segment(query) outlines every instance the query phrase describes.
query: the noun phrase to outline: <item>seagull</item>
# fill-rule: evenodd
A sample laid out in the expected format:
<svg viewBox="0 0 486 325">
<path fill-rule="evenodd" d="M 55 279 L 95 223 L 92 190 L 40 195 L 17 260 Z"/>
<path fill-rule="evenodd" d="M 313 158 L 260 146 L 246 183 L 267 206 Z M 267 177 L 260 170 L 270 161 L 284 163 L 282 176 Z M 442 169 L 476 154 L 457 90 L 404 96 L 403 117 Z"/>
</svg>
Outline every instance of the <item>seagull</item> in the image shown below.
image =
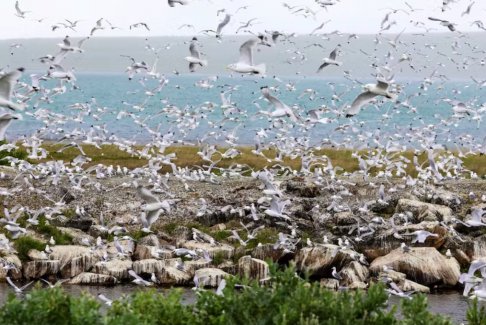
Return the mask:
<svg viewBox="0 0 486 325">
<path fill-rule="evenodd" d="M 138 285 L 148 286 L 152 286 L 154 284 L 151 282 L 147 281 L 142 278 L 132 270 L 129 270 L 128 272 L 130 276 L 131 276 L 135 279 L 132 282 Z"/>
<path fill-rule="evenodd" d="M 195 70 L 196 65 L 205 66 L 208 64 L 207 60 L 202 60 L 200 57 L 200 53 L 197 48 L 197 38 L 193 37 L 189 47 L 189 50 L 191 55 L 186 57 L 185 56 L 185 60 L 189 62 L 189 68 L 190 72 L 194 72 Z"/>
<path fill-rule="evenodd" d="M 112 306 L 113 300 L 112 300 L 108 298 L 104 295 L 102 294 L 98 294 L 98 298 L 104 302 L 107 306 Z"/>
<path fill-rule="evenodd" d="M 239 62 L 228 65 L 227 68 L 235 72 L 241 73 L 256 74 L 264 75 L 266 72 L 266 68 L 265 64 L 254 65 L 253 58 L 253 51 L 256 45 L 259 44 L 263 45 L 270 46 L 268 43 L 264 42 L 264 38 L 261 34 L 258 38 L 254 38 L 247 41 L 242 44 L 239 51 L 240 53 Z"/>
<path fill-rule="evenodd" d="M 136 23 L 129 26 L 130 31 L 133 28 L 145 27 L 148 30 L 146 31 L 150 31 L 150 29 L 147 24 L 148 23 L 140 22 L 138 23 Z"/>
<path fill-rule="evenodd" d="M 368 84 L 364 86 L 365 91 L 359 95 L 357 97 L 353 102 L 347 112 L 345 117 L 351 117 L 355 115 L 360 111 L 361 107 L 371 101 L 374 97 L 379 96 L 383 96 L 390 99 L 394 100 L 396 97 L 396 95 L 388 91 L 389 83 L 382 79 L 378 79 L 377 84 Z"/>
<path fill-rule="evenodd" d="M 174 7 L 176 5 L 174 4 L 186 5 L 190 2 L 187 0 L 168 0 L 168 4 L 170 7 Z"/>
<path fill-rule="evenodd" d="M 153 195 L 151 191 L 135 182 L 134 181 L 134 186 L 136 187 L 138 195 L 144 200 L 146 204 L 142 206 L 143 213 L 142 214 L 142 223 L 145 225 L 142 231 L 147 232 L 151 232 L 150 227 L 153 223 L 157 221 L 162 211 L 170 212 L 170 204 L 167 200 L 161 201 L 154 195 Z"/>
<path fill-rule="evenodd" d="M 466 223 L 467 225 L 475 227 L 484 226 L 486 226 L 486 224 L 482 222 L 482 216 L 486 213 L 483 209 L 479 208 L 474 208 L 471 212 L 471 219 L 467 220 Z"/>
<path fill-rule="evenodd" d="M 262 87 L 261 90 L 263 97 L 266 99 L 274 106 L 275 110 L 271 112 L 261 111 L 258 113 L 262 114 L 267 115 L 271 117 L 282 117 L 286 116 L 290 118 L 294 122 L 299 121 L 299 118 L 294 112 L 291 108 L 282 102 L 277 98 L 271 95 L 268 87 Z"/>
<path fill-rule="evenodd" d="M 401 235 L 407 235 L 416 236 L 412 241 L 412 243 L 416 243 L 416 242 L 420 243 L 424 243 L 427 238 L 430 237 L 438 237 L 439 235 L 434 233 L 430 233 L 429 231 L 422 230 L 418 230 L 411 233 L 406 233 Z"/>
<path fill-rule="evenodd" d="M 226 14 L 224 20 L 220 22 L 218 26 L 217 25 L 216 36 L 217 38 L 221 38 L 221 33 L 223 28 L 230 22 L 231 16 L 230 14 Z"/>
<path fill-rule="evenodd" d="M 15 84 L 17 83 L 21 76 L 25 68 L 19 68 L 4 75 L 0 79 L 0 107 L 6 107 L 12 110 L 22 110 L 26 107 L 22 104 L 18 104 L 10 100 L 12 96 Z"/>
<path fill-rule="evenodd" d="M 340 280 L 342 280 L 342 278 L 336 270 L 336 267 L 332 267 L 332 275 L 335 279 Z"/>
<path fill-rule="evenodd" d="M 330 53 L 328 58 L 325 58 L 323 59 L 324 63 L 322 63 L 319 67 L 317 71 L 317 73 L 321 71 L 324 68 L 329 65 L 333 65 L 340 66 L 342 65 L 342 62 L 336 61 L 337 52 L 337 48 Z"/>
<path fill-rule="evenodd" d="M 440 22 L 441 25 L 447 27 L 450 31 L 454 32 L 456 30 L 455 26 L 456 24 L 449 22 L 451 21 L 445 20 L 444 20 L 432 17 L 428 17 L 428 19 L 432 21 L 436 21 Z"/>
<path fill-rule="evenodd" d="M 16 286 L 10 278 L 11 277 L 6 277 L 7 281 L 9 284 L 14 290 L 16 294 L 22 294 L 26 288 L 27 288 L 35 281 L 32 281 L 25 285 L 21 287 L 20 288 Z"/>
<path fill-rule="evenodd" d="M 8 127 L 14 118 L 15 119 L 22 119 L 22 116 L 18 114 L 4 113 L 2 114 L 0 114 L 0 141 L 3 141 L 5 138 L 5 134 Z"/>
<path fill-rule="evenodd" d="M 16 1 L 15 5 L 16 13 L 15 15 L 20 18 L 25 18 L 25 14 L 31 11 L 22 11 L 19 6 L 19 1 Z"/>
</svg>

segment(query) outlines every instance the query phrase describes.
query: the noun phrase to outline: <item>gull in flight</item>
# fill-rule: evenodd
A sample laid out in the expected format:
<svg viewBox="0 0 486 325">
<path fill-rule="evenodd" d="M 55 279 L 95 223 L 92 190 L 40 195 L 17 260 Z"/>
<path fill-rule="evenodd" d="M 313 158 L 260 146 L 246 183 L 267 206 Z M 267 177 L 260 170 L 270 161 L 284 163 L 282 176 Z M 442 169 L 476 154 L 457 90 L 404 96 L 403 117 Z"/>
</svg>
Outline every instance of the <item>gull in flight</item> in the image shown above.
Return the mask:
<svg viewBox="0 0 486 325">
<path fill-rule="evenodd" d="M 190 53 L 190 56 L 185 57 L 185 60 L 189 62 L 189 68 L 190 72 L 194 72 L 195 70 L 196 65 L 205 66 L 208 64 L 207 60 L 204 60 L 200 58 L 200 53 L 198 49 L 197 48 L 197 41 L 198 41 L 196 37 L 193 37 L 192 41 L 191 41 L 189 49 Z"/>
<path fill-rule="evenodd" d="M 418 230 L 411 233 L 406 233 L 402 235 L 407 235 L 416 236 L 412 241 L 412 243 L 424 243 L 428 237 L 439 237 L 439 235 L 434 233 L 430 233 L 429 231 L 423 230 Z"/>
<path fill-rule="evenodd" d="M 14 290 L 16 294 L 22 294 L 26 288 L 30 286 L 33 282 L 33 281 L 21 287 L 20 288 L 16 286 L 10 278 L 11 277 L 6 277 L 7 281 L 9 284 Z"/>
<path fill-rule="evenodd" d="M 457 25 L 447 20 L 444 20 L 432 17 L 428 17 L 428 19 L 432 21 L 436 21 L 440 22 L 441 25 L 447 27 L 450 31 L 454 32 L 456 30 L 455 25 Z"/>
<path fill-rule="evenodd" d="M 228 65 L 227 68 L 235 72 L 242 73 L 257 74 L 264 75 L 266 72 L 266 68 L 265 64 L 254 65 L 253 58 L 253 51 L 257 44 L 263 44 L 261 45 L 271 46 L 264 41 L 264 37 L 261 35 L 257 38 L 253 38 L 243 43 L 240 47 L 240 53 L 239 62 Z"/>
<path fill-rule="evenodd" d="M 329 57 L 323 59 L 324 63 L 321 64 L 318 69 L 317 72 L 319 72 L 324 68 L 329 65 L 334 65 L 338 66 L 342 65 L 342 62 L 336 61 L 337 52 L 337 48 L 336 47 L 329 55 Z"/>
<path fill-rule="evenodd" d="M 174 4 L 186 5 L 190 2 L 187 0 L 168 0 L 168 4 L 170 7 L 174 7 L 176 5 Z"/>
<path fill-rule="evenodd" d="M 22 119 L 22 116 L 20 115 L 8 113 L 4 113 L 0 115 L 0 141 L 3 141 L 5 138 L 5 134 L 8 127 L 14 118 L 15 119 Z"/>
<path fill-rule="evenodd" d="M 390 99 L 395 99 L 396 95 L 388 91 L 389 83 L 383 79 L 378 79 L 377 84 L 368 84 L 364 86 L 364 92 L 357 96 L 357 97 L 353 102 L 347 112 L 345 117 L 351 117 L 355 115 L 360 111 L 361 107 L 365 105 L 371 101 L 374 97 L 379 96 L 383 96 Z"/>
<path fill-rule="evenodd" d="M 157 221 L 162 211 L 170 212 L 170 203 L 166 200 L 161 202 L 151 191 L 135 182 L 133 183 L 137 189 L 137 194 L 144 200 L 146 204 L 142 206 L 143 214 L 142 212 L 141 220 L 144 227 L 141 231 L 147 232 L 151 232 L 150 227 L 153 223 Z"/>
<path fill-rule="evenodd" d="M 19 6 L 19 1 L 16 1 L 15 5 L 16 13 L 15 15 L 20 18 L 25 18 L 25 14 L 31 11 L 22 11 Z"/>
<path fill-rule="evenodd" d="M 114 301 L 108 298 L 104 295 L 102 294 L 98 294 L 98 298 L 104 302 L 107 306 L 111 306 L 113 302 Z"/>
<path fill-rule="evenodd" d="M 146 31 L 150 31 L 150 29 L 147 24 L 143 22 L 138 22 L 140 23 L 136 23 L 129 26 L 129 28 L 130 30 L 135 28 L 144 27 L 148 30 Z"/>
<path fill-rule="evenodd" d="M 152 286 L 154 284 L 150 282 L 145 280 L 142 278 L 132 270 L 129 270 L 128 272 L 130 276 L 131 276 L 135 279 L 132 282 L 138 285 L 148 286 Z"/>
<path fill-rule="evenodd" d="M 23 110 L 25 106 L 11 101 L 11 99 L 15 85 L 20 78 L 25 68 L 18 68 L 18 69 L 10 72 L 4 75 L 0 79 L 0 107 L 6 107 L 12 110 Z"/>
<path fill-rule="evenodd" d="M 277 98 L 271 95 L 268 87 L 262 87 L 261 90 L 264 98 L 266 99 L 274 106 L 275 110 L 271 112 L 261 111 L 258 113 L 272 117 L 282 117 L 286 116 L 290 118 L 294 122 L 299 121 L 299 118 L 294 112 L 291 108 L 282 102 Z"/>
</svg>

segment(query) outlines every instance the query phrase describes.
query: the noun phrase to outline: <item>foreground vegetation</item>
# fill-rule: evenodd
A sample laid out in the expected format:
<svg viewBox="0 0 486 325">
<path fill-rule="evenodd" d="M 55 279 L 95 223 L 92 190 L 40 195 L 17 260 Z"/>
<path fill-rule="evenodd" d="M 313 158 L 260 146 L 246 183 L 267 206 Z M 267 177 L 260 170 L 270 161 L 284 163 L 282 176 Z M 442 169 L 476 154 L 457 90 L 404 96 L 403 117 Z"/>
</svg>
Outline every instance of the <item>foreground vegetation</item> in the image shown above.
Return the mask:
<svg viewBox="0 0 486 325">
<path fill-rule="evenodd" d="M 309 283 L 295 276 L 295 269 L 291 267 L 284 271 L 272 270 L 273 278 L 272 283 L 266 287 L 260 287 L 257 283 L 239 279 L 230 279 L 222 295 L 217 295 L 211 290 L 197 290 L 197 299 L 194 304 L 181 304 L 181 291 L 173 290 L 167 296 L 151 290 L 140 291 L 115 301 L 106 311 L 102 308 L 100 300 L 86 294 L 79 296 L 71 296 L 60 288 L 42 289 L 38 286 L 23 297 L 17 297 L 12 293 L 8 300 L 0 309 L 0 324 L 64 324 L 78 324 L 82 325 L 101 324 L 263 324 L 424 324 L 452 324 L 448 318 L 430 313 L 427 309 L 426 296 L 416 295 L 412 300 L 402 299 L 399 307 L 388 307 L 388 295 L 382 284 L 374 285 L 366 292 L 357 291 L 336 293 L 320 287 L 319 283 Z M 486 324 L 486 313 L 474 303 L 468 313 L 469 324 Z M 233 289 L 236 283 L 244 285 L 242 289 Z"/>
</svg>

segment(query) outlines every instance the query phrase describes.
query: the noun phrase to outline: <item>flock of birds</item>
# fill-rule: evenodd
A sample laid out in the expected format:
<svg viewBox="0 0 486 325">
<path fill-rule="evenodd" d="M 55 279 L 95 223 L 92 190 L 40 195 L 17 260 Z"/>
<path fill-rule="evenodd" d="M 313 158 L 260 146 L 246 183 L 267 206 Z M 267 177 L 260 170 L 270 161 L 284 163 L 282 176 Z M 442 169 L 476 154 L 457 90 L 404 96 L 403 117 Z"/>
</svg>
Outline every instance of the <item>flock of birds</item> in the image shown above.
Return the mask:
<svg viewBox="0 0 486 325">
<path fill-rule="evenodd" d="M 311 212 L 318 219 L 327 213 L 348 211 L 352 208 L 343 202 L 355 184 L 344 177 L 360 175 L 376 192 L 376 200 L 386 203 L 389 195 L 400 189 L 409 189 L 412 193 L 432 184 L 446 180 L 466 178 L 477 179 L 481 177 L 464 166 L 464 157 L 486 154 L 486 139 L 476 139 L 467 132 L 455 137 L 451 131 L 462 119 L 470 119 L 480 127 L 486 108 L 478 96 L 466 102 L 445 98 L 441 101 L 451 105 L 450 115 L 436 124 L 425 124 L 419 114 L 425 108 L 414 105 L 414 100 L 428 95 L 426 91 L 442 89 L 448 78 L 440 66 L 424 77 L 417 92 L 404 95 L 404 87 L 395 82 L 394 73 L 406 65 L 417 71 L 427 71 L 425 67 L 414 66 L 414 56 L 406 49 L 413 46 L 401 40 L 401 32 L 391 41 L 381 34 L 376 35 L 375 44 L 389 46 L 386 57 L 382 58 L 363 52 L 363 64 L 374 66 L 376 82 L 364 85 L 349 106 L 343 103 L 343 94 L 354 90 L 362 84 L 349 70 L 343 70 L 343 76 L 354 85 L 341 92 L 334 81 L 327 84 L 330 95 L 326 103 L 319 106 L 317 102 L 323 99 L 315 89 L 307 89 L 298 97 L 306 97 L 317 107 L 305 112 L 298 106 L 284 103 L 279 93 L 296 91 L 296 86 L 275 76 L 270 79 L 280 86 L 263 86 L 254 103 L 258 110 L 253 117 L 267 121 L 267 127 L 255 130 L 253 154 L 273 164 L 272 168 L 256 171 L 249 166 L 236 163 L 227 168 L 220 167 L 220 160 L 240 157 L 239 129 L 251 130 L 251 125 L 242 125 L 251 112 L 231 100 L 231 95 L 238 91 L 239 85 L 221 85 L 221 103 L 205 102 L 197 107 L 179 107 L 162 98 L 156 113 L 150 115 L 150 120 L 162 116 L 174 128 L 162 133 L 160 124 L 153 128 L 141 113 L 146 109 L 148 100 L 158 96 L 169 87 L 169 77 L 157 71 L 158 51 L 147 42 L 146 50 L 156 56 L 152 67 L 142 60 L 128 56 L 130 63 L 125 72 L 129 79 L 138 78 L 143 88 L 144 102 L 134 104 L 123 102 L 123 107 L 103 107 L 95 98 L 66 107 L 66 114 L 54 112 L 48 108 L 60 95 L 77 90 L 75 69 L 64 67 L 65 57 L 84 54 L 83 46 L 101 30 L 118 29 L 107 18 L 100 18 L 93 26 L 88 36 L 74 44 L 68 35 L 58 45 L 58 52 L 37 59 L 47 67 L 45 72 L 30 74 L 30 82 L 23 78 L 25 68 L 4 69 L 0 78 L 0 106 L 5 110 L 0 115 L 0 139 L 4 140 L 10 126 L 25 115 L 42 123 L 42 127 L 15 143 L 2 143 L 0 150 L 9 152 L 22 146 L 28 153 L 28 161 L 12 157 L 3 158 L 17 173 L 11 188 L 0 188 L 0 195 L 8 202 L 14 202 L 19 191 L 27 191 L 43 197 L 53 204 L 36 210 L 14 204 L 5 208 L 2 224 L 14 240 L 28 232 L 18 221 L 19 216 L 28 215 L 27 225 L 36 225 L 41 214 L 48 220 L 60 217 L 66 205 L 63 197 L 56 198 L 35 184 L 60 185 L 65 179 L 75 193 L 91 188 L 99 192 L 115 190 L 105 186 L 102 180 L 114 177 L 129 177 L 137 181 L 122 183 L 120 187 L 135 188 L 143 203 L 138 221 L 142 231 L 149 233 L 162 214 L 170 214 L 178 202 L 169 185 L 170 179 L 182 182 L 186 190 L 191 190 L 191 181 L 218 184 L 226 178 L 252 177 L 262 182 L 262 197 L 250 205 L 242 207 L 227 206 L 216 208 L 251 220 L 240 229 L 232 231 L 232 238 L 245 247 L 265 226 L 258 223 L 266 217 L 284 225 L 289 232 L 280 232 L 274 246 L 293 253 L 299 245 L 326 245 L 330 242 L 325 235 L 321 243 L 313 242 L 300 243 L 299 229 L 293 221 L 288 207 L 292 204 L 279 187 L 278 175 L 298 175 L 310 178 L 315 185 L 333 192 L 332 201 L 327 207 L 315 206 Z M 255 53 L 283 43 L 292 45 L 296 35 L 278 31 L 253 32 L 249 29 L 258 23 L 256 18 L 242 23 L 236 30 L 250 34 L 239 48 L 239 60 L 226 66 L 234 74 L 266 76 L 267 70 L 265 63 L 256 63 Z M 465 70 L 465 66 L 484 65 L 486 53 L 480 46 L 469 42 L 467 34 L 459 33 L 454 22 L 432 17 L 428 17 L 455 35 L 452 39 L 449 69 Z M 353 250 L 353 244 L 373 235 L 377 230 L 410 223 L 408 213 L 395 214 L 388 221 L 374 215 L 363 202 L 356 213 L 368 220 L 367 224 L 358 224 L 349 234 L 352 238 L 339 238 L 336 250 Z M 203 71 L 209 60 L 200 51 L 202 40 L 213 36 L 224 45 L 224 32 L 240 11 L 248 10 L 244 4 L 233 14 L 222 8 L 216 15 L 224 15 L 215 30 L 206 29 L 188 42 L 188 72 Z M 177 154 L 165 153 L 168 147 L 176 145 L 195 145 L 185 140 L 188 132 L 198 127 L 216 109 L 224 116 L 220 121 L 207 121 L 210 129 L 196 144 L 199 156 L 206 164 L 200 168 L 183 168 L 176 165 Z M 106 144 L 113 145 L 125 152 L 148 161 L 145 167 L 130 170 L 124 167 L 100 164 L 85 168 L 92 159 L 84 153 L 83 145 L 99 147 Z M 406 126 L 393 125 L 393 133 L 385 133 L 378 125 L 373 132 L 363 130 L 364 121 L 359 120 L 359 112 L 367 106 L 381 107 L 386 100 L 393 107 L 382 114 L 380 123 L 393 123 L 393 117 L 404 110 L 414 115 Z M 128 119 L 151 136 L 145 147 L 111 133 L 102 121 L 102 115 L 114 114 L 117 120 Z M 105 260 L 127 256 L 129 252 L 120 240 L 132 241 L 124 227 L 117 225 L 106 226 L 101 214 L 99 223 L 115 236 L 116 255 L 108 256 L 107 241 L 85 242 Z M 359 169 L 356 173 L 345 172 L 328 157 L 317 153 L 317 149 L 331 146 L 337 148 L 353 148 L 353 158 L 358 161 Z M 42 147 L 43 139 L 57 137 L 62 149 L 75 148 L 80 154 L 70 162 L 47 160 L 37 163 L 31 162 L 49 157 L 49 153 Z M 476 296 L 486 299 L 485 281 L 474 276 L 476 271 L 486 272 L 486 263 L 474 261 L 469 271 L 460 278 L 466 285 L 465 295 L 479 283 L 474 292 Z M 290 14 L 312 19 L 319 10 L 339 5 L 340 1 L 315 0 L 315 8 L 284 3 Z M 459 222 L 468 227 L 482 227 L 485 210 L 475 210 L 467 220 L 454 219 L 442 224 L 454 239 L 463 240 L 453 226 Z M 316 64 L 318 74 L 328 69 L 344 69 L 347 63 L 338 60 L 345 46 L 340 44 Z M 333 131 L 342 140 L 330 137 L 321 140 L 317 146 L 309 144 L 309 130 L 335 122 L 340 123 Z M 388 10 L 379 26 L 381 31 L 390 30 L 396 23 L 392 17 L 402 14 L 410 15 L 419 10 L 404 2 L 404 8 Z M 359 35 L 345 35 L 338 32 L 322 33 L 324 22 L 308 34 L 322 36 L 322 42 L 310 45 L 324 48 L 331 36 L 341 38 L 350 45 Z M 424 243 L 429 236 L 438 236 L 423 229 L 410 233 L 394 233 L 395 238 L 403 239 L 403 252 L 411 250 L 405 243 L 407 236 L 414 236 L 412 243 Z M 160 247 L 187 258 L 211 260 L 206 252 L 173 247 Z M 208 214 L 216 209 L 202 197 L 197 202 L 197 216 Z M 50 27 L 75 31 L 82 20 L 66 20 Z M 134 283 L 146 286 L 158 282 L 154 275 L 149 281 L 130 270 Z M 291 170 L 283 164 L 285 158 L 301 158 L 301 170 Z M 193 239 L 212 244 L 217 242 L 208 235 L 193 229 Z M 295 48 L 289 63 L 307 59 L 303 49 Z M 31 12 L 22 10 L 17 0 L 14 15 L 27 20 Z M 168 6 L 191 6 L 190 0 L 168 0 Z M 129 29 L 151 29 L 146 21 L 129 24 Z M 447 11 L 456 1 L 438 1 L 441 12 Z M 388 292 L 404 297 L 410 297 L 392 283 Z M 472 86 L 480 94 L 486 81 L 474 79 Z M 199 82 L 195 87 L 212 88 L 215 78 Z M 18 294 L 23 292 L 31 283 L 19 288 L 7 277 L 8 282 Z M 471 199 L 486 202 L 486 195 L 470 192 Z M 467 48 L 477 55 L 462 59 L 461 48 Z M 13 250 L 10 240 L 5 239 L 0 242 L 1 249 Z M 362 254 L 354 251 L 357 262 L 368 264 Z M 407 175 L 406 167 L 412 164 L 418 175 Z M 416 154 L 412 160 L 401 154 L 410 149 Z M 427 44 L 421 55 L 427 50 L 434 54 L 435 44 Z M 475 2 L 470 2 L 463 15 L 468 16 Z M 422 26 L 428 32 L 424 22 L 411 20 L 414 26 Z M 421 163 L 417 157 L 426 152 L 427 162 Z M 482 21 L 473 21 L 480 31 L 484 29 Z M 99 122 L 88 126 L 85 121 L 87 117 Z M 266 149 L 276 149 L 275 157 L 268 155 Z M 334 267 L 332 274 L 338 280 L 342 277 Z M 260 100 L 269 104 L 269 110 L 262 109 Z M 167 166 L 171 171 L 163 175 L 160 170 Z M 13 55 L 19 44 L 13 44 L 10 49 Z M 71 122 L 84 127 L 68 128 Z M 224 148 L 212 143 L 223 140 Z M 195 29 L 189 23 L 179 28 Z M 5 263 L 4 269 L 14 268 L 13 264 Z M 109 306 L 113 301 L 100 296 Z M 84 209 L 78 208 L 75 213 L 82 215 Z M 460 95 L 461 89 L 454 89 L 454 95 Z M 216 291 L 221 294 L 224 283 Z M 438 136 L 447 141 L 437 142 Z M 195 278 L 196 288 L 201 279 Z M 177 268 L 185 269 L 182 262 Z"/>
</svg>

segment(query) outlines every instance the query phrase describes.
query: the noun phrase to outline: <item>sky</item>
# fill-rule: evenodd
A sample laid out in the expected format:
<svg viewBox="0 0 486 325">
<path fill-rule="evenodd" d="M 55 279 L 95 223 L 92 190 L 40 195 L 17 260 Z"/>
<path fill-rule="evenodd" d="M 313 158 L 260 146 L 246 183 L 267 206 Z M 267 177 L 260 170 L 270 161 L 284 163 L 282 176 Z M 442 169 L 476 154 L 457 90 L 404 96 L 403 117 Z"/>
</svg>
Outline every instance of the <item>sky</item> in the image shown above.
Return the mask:
<svg viewBox="0 0 486 325">
<path fill-rule="evenodd" d="M 87 36 L 97 20 L 103 17 L 119 28 L 112 29 L 105 23 L 106 29 L 97 31 L 95 36 L 187 36 L 196 34 L 205 29 L 214 29 L 223 18 L 223 14 L 217 15 L 217 10 L 224 9 L 233 16 L 222 34 L 234 34 L 241 24 L 251 19 L 256 18 L 252 31 L 274 30 L 307 34 L 323 23 L 328 22 L 320 32 L 331 32 L 337 30 L 343 33 L 358 33 L 373 34 L 380 31 L 380 24 L 385 15 L 393 9 L 406 9 L 408 13 L 398 11 L 390 15 L 389 22 L 397 21 L 387 32 L 398 33 L 405 29 L 406 33 L 424 32 L 426 29 L 415 26 L 415 22 L 425 23 L 424 28 L 435 28 L 432 32 L 447 32 L 447 28 L 426 18 L 430 16 L 451 21 L 457 24 L 457 29 L 463 32 L 480 30 L 475 26 L 471 26 L 471 21 L 484 20 L 486 26 L 486 0 L 476 0 L 469 15 L 461 16 L 471 2 L 470 0 L 458 0 L 450 4 L 448 10 L 441 12 L 442 0 L 406 0 L 414 9 L 424 9 L 411 12 L 403 0 L 318 0 L 324 2 L 336 2 L 324 10 L 314 0 L 192 0 L 185 6 L 169 7 L 166 0 L 41 0 L 19 0 L 20 9 L 27 12 L 24 19 L 15 16 L 15 0 L 0 0 L 0 10 L 3 14 L 0 24 L 0 39 L 53 37 L 60 38 L 67 34 L 76 37 Z M 63 28 L 52 31 L 52 26 L 65 20 L 81 20 L 75 31 Z M 291 7 L 298 6 L 293 11 L 301 9 L 300 14 L 307 8 L 316 13 L 307 17 L 292 13 L 283 3 Z M 143 21 L 148 24 L 150 32 L 143 28 L 129 29 L 129 25 Z M 195 29 L 180 26 L 184 24 L 191 24 Z"/>
</svg>

